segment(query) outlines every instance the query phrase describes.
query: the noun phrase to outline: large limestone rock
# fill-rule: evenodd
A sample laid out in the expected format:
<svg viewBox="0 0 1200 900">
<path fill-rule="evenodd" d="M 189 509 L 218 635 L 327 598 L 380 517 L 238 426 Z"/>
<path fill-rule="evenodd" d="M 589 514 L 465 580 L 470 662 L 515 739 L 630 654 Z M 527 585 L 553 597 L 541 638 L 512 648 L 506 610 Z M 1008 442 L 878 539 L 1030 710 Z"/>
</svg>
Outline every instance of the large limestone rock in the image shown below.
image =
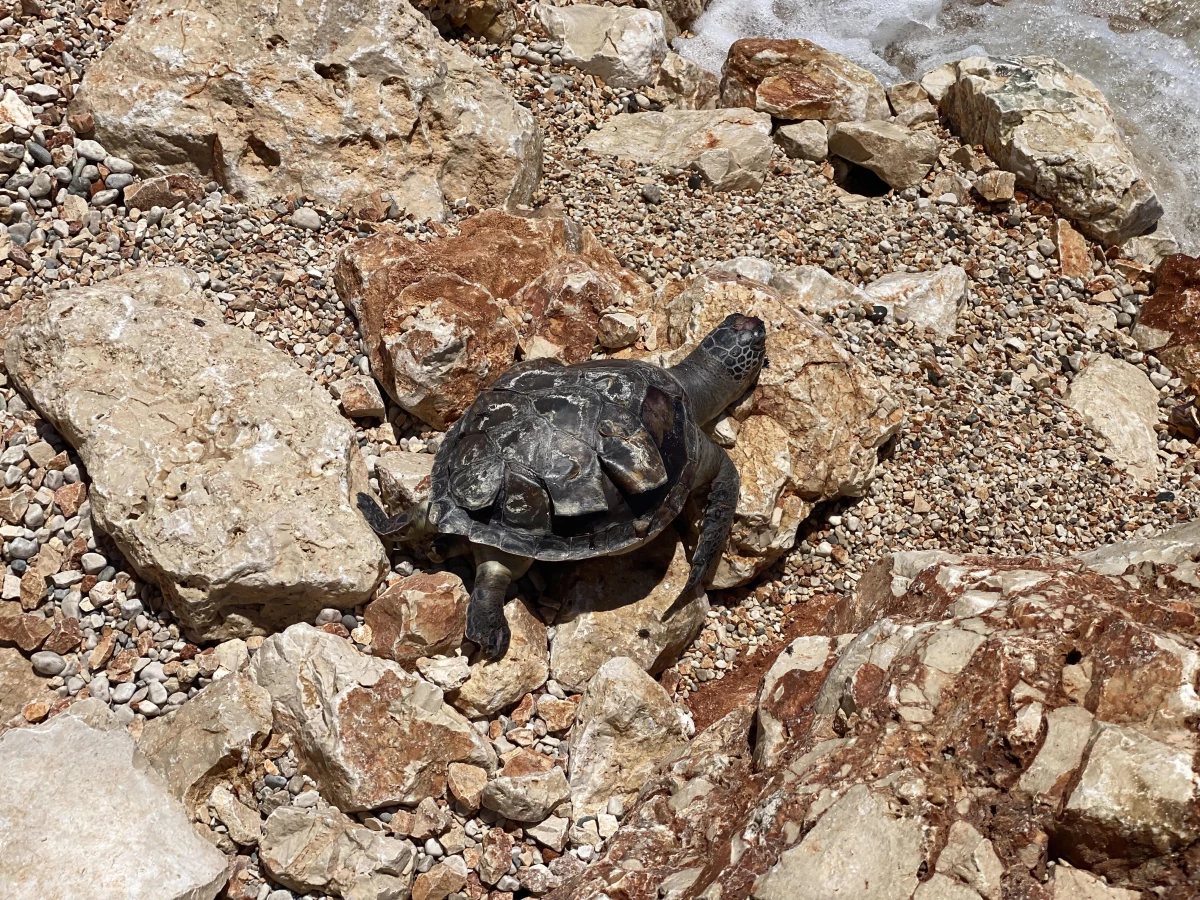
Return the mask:
<svg viewBox="0 0 1200 900">
<path fill-rule="evenodd" d="M 1188 884 L 1188 851 L 1200 834 L 1196 679 L 1200 658 L 1193 641 L 1200 628 L 1194 598 L 1200 544 L 1194 522 L 1158 537 L 1115 546 L 1098 559 L 963 557 L 935 551 L 905 552 L 878 562 L 861 578 L 856 596 L 841 599 L 773 664 L 759 699 L 770 753 L 753 752 L 747 737 L 755 717 L 743 708 L 707 728 L 681 756 L 673 756 L 644 784 L 621 826 L 589 868 L 549 895 L 554 900 L 596 900 L 617 890 L 628 900 L 661 900 L 660 886 L 685 884 L 688 897 L 718 896 L 734 884 L 757 900 L 863 897 L 910 900 L 997 900 L 1011 896 L 1080 900 L 1115 900 L 1154 895 L 1161 884 Z"/>
<path fill-rule="evenodd" d="M 1116 460 L 1126 465 L 1130 475 L 1139 483 L 1149 486 L 1157 481 L 1157 435 L 1154 428 L 1158 421 L 1158 393 L 1142 369 L 1104 354 L 1096 357 L 1072 383 L 1064 398 L 1064 403 L 1079 412 L 1084 421 L 1108 442 L 1108 453 Z"/>
<path fill-rule="evenodd" d="M 371 647 L 374 654 L 400 663 L 410 669 L 419 658 L 452 653 L 463 641 L 469 596 L 459 577 L 449 572 L 413 574 L 390 585 L 364 609 L 364 620 L 372 629 Z"/>
<path fill-rule="evenodd" d="M 564 689 L 581 692 L 605 662 L 617 655 L 631 659 L 652 675 L 672 665 L 702 629 L 709 607 L 706 593 L 677 602 L 691 570 L 685 547 L 674 528 L 669 528 L 649 545 L 619 557 L 588 560 L 576 564 L 548 567 L 548 596 L 561 602 L 550 652 L 550 674 Z"/>
<path fill-rule="evenodd" d="M 522 599 L 518 598 L 505 605 L 505 616 L 511 631 L 510 645 L 503 658 L 494 662 L 481 658 L 471 664 L 471 672 L 467 682 L 448 697 L 450 703 L 469 718 L 488 717 L 505 708 L 516 704 L 526 695 L 543 685 L 548 677 L 547 628 Z"/>
<path fill-rule="evenodd" d="M 798 526 L 817 502 L 839 496 L 860 496 L 874 475 L 878 449 L 898 428 L 902 418 L 900 406 L 867 370 L 805 314 L 766 285 L 728 274 L 707 273 L 667 286 L 664 298 L 667 340 L 674 349 L 696 344 L 728 315 L 737 311 L 757 316 L 766 323 L 769 368 L 763 370 L 751 399 L 737 405 L 729 424 L 737 436 L 729 453 L 741 472 L 742 481 L 732 537 L 711 584 L 722 589 L 747 582 L 791 548 Z"/>
<path fill-rule="evenodd" d="M 258 204 L 288 193 L 305 193 L 325 204 L 347 204 L 383 193 L 416 217 L 442 217 L 447 203 L 463 198 L 480 207 L 528 203 L 540 177 L 541 137 L 532 116 L 469 56 L 443 41 L 428 21 L 403 0 L 328 5 L 310 0 L 278 7 L 217 0 L 198 6 L 175 0 L 156 0 L 140 5 L 122 34 L 88 70 L 72 109 L 92 115 L 97 139 L 111 152 L 132 161 L 143 176 L 182 172 L 218 180 L 231 192 Z"/>
<path fill-rule="evenodd" d="M 941 147 L 941 141 L 933 134 L 927 131 L 910 129 L 888 121 L 843 122 L 830 129 L 828 145 L 829 153 L 867 169 L 877 175 L 894 190 L 902 190 L 920 183 L 936 163 Z"/>
<path fill-rule="evenodd" d="M 561 54 L 563 62 L 602 79 L 608 85 L 619 88 L 639 88 L 654 81 L 658 68 L 668 53 L 667 35 L 663 17 L 660 13 L 627 7 L 606 7 L 583 4 L 560 7 L 538 3 L 534 8 L 534 14 L 550 36 L 562 44 Z"/>
<path fill-rule="evenodd" d="M 616 115 L 601 128 L 585 137 L 579 146 L 598 154 L 615 156 L 641 163 L 693 169 L 716 191 L 757 190 L 763 183 L 772 156 L 771 120 L 769 115 L 743 109 L 730 110 L 682 110 Z"/>
<path fill-rule="evenodd" d="M 166 781 L 173 796 L 184 801 L 192 812 L 205 804 L 217 784 L 239 783 L 252 792 L 255 775 L 249 752 L 266 744 L 272 725 L 271 699 L 269 693 L 240 672 L 211 683 L 174 713 L 146 722 L 138 747 Z"/>
<path fill-rule="evenodd" d="M 518 343 L 545 348 L 568 364 L 588 359 L 595 344 L 601 314 L 610 306 L 645 308 L 650 290 L 597 243 L 592 233 L 561 217 L 517 217 L 492 209 L 464 221 L 458 236 L 427 244 L 408 240 L 398 233 L 382 233 L 347 246 L 334 269 L 337 289 L 358 320 L 374 374 L 400 406 L 438 429 L 449 428 L 484 387 L 515 362 Z"/>
<path fill-rule="evenodd" d="M 1119 244 L 1150 229 L 1164 212 L 1153 190 L 1123 138 L 1106 99 L 1094 85 L 1057 60 L 1044 57 L 1003 58 L 971 57 L 948 66 L 953 81 L 940 102 L 954 129 L 966 143 L 981 144 L 999 166 L 1016 174 L 1018 182 L 1053 203 L 1060 213 L 1077 224 L 1085 233 L 1104 244 Z"/>
<path fill-rule="evenodd" d="M 722 70 L 720 105 L 724 107 L 749 107 L 782 120 L 820 120 L 828 122 L 842 122 L 887 119 L 891 113 L 883 86 L 877 77 L 841 56 L 803 39 L 784 40 L 753 38 L 736 40 L 730 48 Z"/>
<path fill-rule="evenodd" d="M 415 849 L 409 841 L 398 840 L 362 826 L 336 810 L 280 807 L 267 819 L 259 851 L 263 867 L 275 882 L 298 892 L 318 892 L 353 900 L 392 897 L 407 897 L 412 880 Z"/>
<path fill-rule="evenodd" d="M 1142 350 L 1153 351 L 1162 362 L 1187 382 L 1200 378 L 1200 259 L 1177 254 L 1166 257 L 1158 269 L 1156 293 L 1143 304 L 1133 335 Z"/>
<path fill-rule="evenodd" d="M 172 797 L 165 782 L 141 755 L 131 737 L 99 701 L 90 700 L 40 726 L 9 731 L 0 738 L 0 764 L 5 775 L 0 793 L 0 883 L 7 900 L 45 900 L 49 898 L 119 897 L 123 900 L 213 900 L 227 881 L 226 857 L 196 833 L 182 804 Z M 69 840 L 62 830 L 69 822 Z"/>
<path fill-rule="evenodd" d="M 94 520 L 142 575 L 160 586 L 166 604 L 193 639 L 214 640 L 267 632 L 313 617 L 324 606 L 352 607 L 366 601 L 388 566 L 383 548 L 354 505 L 355 492 L 366 489 L 367 476 L 352 429 L 326 392 L 284 355 L 247 330 L 224 324 L 222 311 L 202 297 L 194 275 L 184 269 L 145 269 L 98 285 L 50 294 L 30 301 L 5 346 L 6 368 L 22 393 L 78 452 L 88 470 Z"/>
<path fill-rule="evenodd" d="M 920 273 L 895 273 L 881 277 L 866 287 L 866 292 L 873 302 L 886 307 L 891 313 L 902 315 L 918 326 L 927 328 L 942 336 L 956 333 L 957 318 L 968 298 L 969 281 L 966 272 L 958 265 L 949 265 L 932 272 Z"/>
<path fill-rule="evenodd" d="M 445 788 L 447 764 L 461 760 L 493 770 L 497 761 L 489 743 L 463 717 L 444 703 L 441 689 L 401 669 L 396 663 L 361 655 L 347 641 L 302 623 L 267 639 L 251 663 L 256 681 L 271 694 L 276 728 L 291 735 L 303 771 L 316 783 L 323 796 L 346 812 L 397 804 L 414 805 L 426 796 L 439 796 Z"/>
<path fill-rule="evenodd" d="M 628 803 L 659 764 L 685 741 L 681 718 L 664 689 L 633 660 L 619 656 L 606 662 L 589 682 L 578 709 L 570 743 L 569 777 L 574 816 L 594 815 L 605 810 L 611 797 Z"/>
</svg>

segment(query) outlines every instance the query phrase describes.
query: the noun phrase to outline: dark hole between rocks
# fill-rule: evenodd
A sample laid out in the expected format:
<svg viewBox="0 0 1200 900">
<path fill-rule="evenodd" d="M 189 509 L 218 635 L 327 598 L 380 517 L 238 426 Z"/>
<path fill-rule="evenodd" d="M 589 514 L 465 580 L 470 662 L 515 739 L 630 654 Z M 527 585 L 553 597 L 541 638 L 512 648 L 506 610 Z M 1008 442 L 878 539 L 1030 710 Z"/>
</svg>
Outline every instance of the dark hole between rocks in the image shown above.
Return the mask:
<svg viewBox="0 0 1200 900">
<path fill-rule="evenodd" d="M 1071 665 L 1076 665 L 1082 660 L 1082 653 L 1077 649 L 1073 649 L 1066 655 L 1066 664 Z"/>
<path fill-rule="evenodd" d="M 888 194 L 892 189 L 878 175 L 862 167 L 840 158 L 834 157 L 830 159 L 834 172 L 834 180 L 836 184 L 848 192 L 862 196 L 873 197 L 879 197 Z"/>
<path fill-rule="evenodd" d="M 253 135 L 247 138 L 247 147 L 267 168 L 276 168 L 281 163 L 281 158 L 280 154 L 261 140 Z"/>
</svg>

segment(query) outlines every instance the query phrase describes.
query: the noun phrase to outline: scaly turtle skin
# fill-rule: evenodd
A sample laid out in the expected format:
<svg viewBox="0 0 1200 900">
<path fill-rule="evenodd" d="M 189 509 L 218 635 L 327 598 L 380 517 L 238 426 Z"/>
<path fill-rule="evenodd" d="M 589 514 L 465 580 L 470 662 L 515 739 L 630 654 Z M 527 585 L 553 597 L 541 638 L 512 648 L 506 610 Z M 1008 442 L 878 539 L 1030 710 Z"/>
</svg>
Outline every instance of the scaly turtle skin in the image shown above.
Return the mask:
<svg viewBox="0 0 1200 900">
<path fill-rule="evenodd" d="M 510 639 L 502 608 L 508 583 L 525 572 L 533 559 L 561 561 L 624 553 L 651 541 L 679 514 L 690 494 L 709 487 L 705 518 L 685 594 L 704 580 L 728 538 L 739 488 L 737 472 L 726 454 L 701 429 L 751 386 L 765 360 L 765 328 L 757 318 L 732 314 L 680 364 L 668 370 L 638 361 L 590 361 L 571 366 L 540 358 L 515 365 L 490 385 L 448 432 L 435 459 L 428 502 L 390 520 L 370 497 L 359 494 L 359 506 L 376 532 L 388 537 L 413 537 L 432 532 L 463 537 L 474 549 L 478 569 L 468 611 L 467 634 L 492 659 L 502 656 Z"/>
</svg>

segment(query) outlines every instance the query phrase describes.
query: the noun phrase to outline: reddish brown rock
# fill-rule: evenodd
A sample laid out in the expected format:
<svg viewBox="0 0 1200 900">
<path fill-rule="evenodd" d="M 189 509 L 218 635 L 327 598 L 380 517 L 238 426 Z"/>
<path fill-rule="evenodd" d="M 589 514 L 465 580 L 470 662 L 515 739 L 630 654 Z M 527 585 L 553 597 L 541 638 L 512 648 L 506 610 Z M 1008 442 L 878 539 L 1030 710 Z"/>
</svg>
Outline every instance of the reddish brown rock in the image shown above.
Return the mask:
<svg viewBox="0 0 1200 900">
<path fill-rule="evenodd" d="M 494 885 L 507 873 L 512 861 L 511 856 L 515 843 L 513 837 L 500 828 L 491 828 L 484 838 L 483 847 L 479 868 L 480 878 L 485 884 Z"/>
<path fill-rule="evenodd" d="M 1049 900 L 1092 896 L 1048 886 L 1047 864 L 1059 859 L 1078 868 L 1075 887 L 1106 884 L 1115 896 L 1160 896 L 1183 900 L 1194 895 L 1194 848 L 1200 837 L 1200 742 L 1193 725 L 1200 617 L 1200 525 L 1187 525 L 1165 535 L 1103 549 L 1076 559 L 960 557 L 934 551 L 903 553 L 879 562 L 861 578 L 857 595 L 838 602 L 816 633 L 803 636 L 776 660 L 759 696 L 757 717 L 742 709 L 713 725 L 641 784 L 637 802 L 595 863 L 550 895 L 555 900 L 659 900 L 661 885 L 685 885 L 687 897 L 723 896 L 770 900 L 799 897 L 943 898 Z M 754 753 L 747 738 L 755 717 L 760 725 Z"/>
<path fill-rule="evenodd" d="M 754 38 L 738 40 L 731 46 L 722 71 L 720 106 L 725 107 L 748 107 L 784 120 L 810 119 L 839 122 L 889 119 L 891 112 L 884 88 L 875 76 L 838 55 L 805 40 L 779 40 Z"/>
<path fill-rule="evenodd" d="M 124 187 L 125 206 L 131 209 L 148 210 L 155 206 L 170 209 L 178 203 L 195 200 L 202 195 L 202 185 L 193 178 L 185 174 L 176 173 L 153 177 Z"/>
<path fill-rule="evenodd" d="M 28 654 L 39 649 L 52 630 L 51 622 L 23 612 L 20 602 L 0 602 L 0 645 L 14 645 Z"/>
<path fill-rule="evenodd" d="M 70 518 L 77 514 L 80 508 L 87 497 L 87 486 L 82 482 L 64 485 L 55 492 L 55 502 L 64 516 Z"/>
<path fill-rule="evenodd" d="M 1177 254 L 1164 259 L 1158 270 L 1158 284 L 1154 295 L 1144 303 L 1134 331 L 1134 337 L 1141 349 L 1154 352 L 1163 363 L 1187 382 L 1200 378 L 1200 258 Z"/>
<path fill-rule="evenodd" d="M 34 702 L 46 692 L 46 681 L 34 672 L 30 663 L 16 648 L 0 647 L 0 730 L 4 728 L 4 723 L 21 713 L 28 703 Z"/>
<path fill-rule="evenodd" d="M 83 640 L 83 636 L 78 619 L 55 615 L 50 632 L 43 644 L 42 649 L 52 651 L 63 655 L 77 651 L 80 647 Z"/>
<path fill-rule="evenodd" d="M 562 218 L 516 216 L 492 209 L 463 222 L 458 236 L 431 243 L 412 242 L 396 232 L 383 233 L 351 244 L 342 254 L 335 269 L 335 283 L 353 311 L 362 329 L 373 373 L 399 405 L 435 427 L 444 429 L 454 422 L 485 385 L 516 361 L 518 342 L 536 355 L 554 355 L 572 363 L 586 358 L 592 351 L 603 306 L 632 296 L 641 305 L 649 289 L 597 244 L 589 232 Z"/>
<path fill-rule="evenodd" d="M 455 799 L 472 811 L 478 810 L 483 790 L 487 782 L 487 771 L 480 767 L 464 763 L 455 762 L 448 765 L 448 786 Z"/>
<path fill-rule="evenodd" d="M 1073 278 L 1090 279 L 1092 272 L 1092 262 L 1086 241 L 1082 235 L 1072 227 L 1070 223 L 1064 219 L 1058 219 L 1055 225 L 1054 233 L 1058 258 L 1062 277 Z"/>
<path fill-rule="evenodd" d="M 418 658 L 451 653 L 463 642 L 469 596 L 458 576 L 448 572 L 414 574 L 387 587 L 364 611 L 365 622 L 372 630 L 371 646 L 374 653 L 410 667 Z"/>
</svg>

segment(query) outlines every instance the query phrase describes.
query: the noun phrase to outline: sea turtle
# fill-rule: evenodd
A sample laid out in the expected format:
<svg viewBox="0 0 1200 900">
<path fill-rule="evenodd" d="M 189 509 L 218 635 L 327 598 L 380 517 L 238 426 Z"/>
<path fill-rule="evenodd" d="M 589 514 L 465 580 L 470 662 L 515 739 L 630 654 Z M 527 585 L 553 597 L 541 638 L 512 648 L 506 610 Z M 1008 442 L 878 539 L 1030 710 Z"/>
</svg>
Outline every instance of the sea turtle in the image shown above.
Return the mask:
<svg viewBox="0 0 1200 900">
<path fill-rule="evenodd" d="M 765 327 L 757 317 L 729 315 L 680 363 L 669 369 L 633 360 L 588 361 L 568 367 L 550 358 L 519 362 L 493 382 L 446 434 L 433 464 L 429 500 L 391 519 L 369 495 L 359 493 L 358 506 L 377 534 L 397 539 L 414 539 L 433 533 L 465 537 L 474 553 L 477 573 L 468 608 L 466 635 L 492 660 L 504 655 L 511 635 L 502 610 L 509 582 L 524 575 L 533 560 L 562 561 L 625 553 L 652 540 L 680 513 L 689 495 L 709 487 L 702 528 L 683 597 L 704 580 L 728 539 L 739 491 L 739 474 L 727 454 L 700 430 L 751 387 L 765 361 Z"/>
</svg>

